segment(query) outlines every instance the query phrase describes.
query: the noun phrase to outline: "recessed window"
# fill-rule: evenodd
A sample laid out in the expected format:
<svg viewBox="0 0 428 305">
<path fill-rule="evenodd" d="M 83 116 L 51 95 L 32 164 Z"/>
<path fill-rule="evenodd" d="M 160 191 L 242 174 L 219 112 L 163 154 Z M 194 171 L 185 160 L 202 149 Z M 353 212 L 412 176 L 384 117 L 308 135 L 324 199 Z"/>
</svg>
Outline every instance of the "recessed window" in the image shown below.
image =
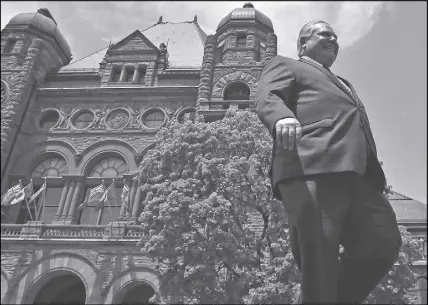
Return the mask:
<svg viewBox="0 0 428 305">
<path fill-rule="evenodd" d="M 128 172 L 128 168 L 126 162 L 120 157 L 113 156 L 109 157 L 103 159 L 96 164 L 92 169 L 90 173 L 90 177 L 94 177 L 111 178 L 119 177 Z"/>
<path fill-rule="evenodd" d="M 139 77 L 138 82 L 144 84 L 145 82 L 146 71 L 146 67 L 142 66 L 144 67 L 139 67 Z"/>
<path fill-rule="evenodd" d="M 93 113 L 89 111 L 83 111 L 85 112 L 81 112 L 75 119 L 73 123 L 74 126 L 78 129 L 84 129 L 90 125 L 93 121 L 94 117 Z"/>
<path fill-rule="evenodd" d="M 31 176 L 34 177 L 59 177 L 62 175 L 67 173 L 67 165 L 64 159 L 60 157 L 52 157 L 50 158 L 45 160 L 39 163 L 34 169 Z"/>
<path fill-rule="evenodd" d="M 152 111 L 146 115 L 145 115 L 143 119 L 143 123 L 146 127 L 151 128 L 155 128 L 160 127 L 163 123 L 165 119 L 165 116 L 163 112 L 159 110 L 155 110 L 153 111 Z"/>
<path fill-rule="evenodd" d="M 48 131 L 54 126 L 58 123 L 59 117 L 58 111 L 50 110 L 44 113 L 40 121 L 40 128 L 46 131 Z"/>
<path fill-rule="evenodd" d="M 246 48 L 246 44 L 247 40 L 246 36 L 242 35 L 240 35 L 237 37 L 236 46 L 238 48 Z"/>
<path fill-rule="evenodd" d="M 134 68 L 132 67 L 127 67 L 126 72 L 126 82 L 132 82 L 134 74 Z"/>
<path fill-rule="evenodd" d="M 244 83 L 240 82 L 236 82 L 229 85 L 225 90 L 224 96 L 224 100 L 249 100 L 250 92 L 249 86 Z"/>
<path fill-rule="evenodd" d="M 111 75 L 110 80 L 112 82 L 119 82 L 121 71 L 122 70 L 118 67 L 113 67 L 111 71 Z"/>
<path fill-rule="evenodd" d="M 194 110 L 188 110 L 181 113 L 178 118 L 178 122 L 182 124 L 183 122 L 184 124 L 186 116 L 188 116 L 191 121 L 194 122 L 195 118 L 196 111 Z"/>
<path fill-rule="evenodd" d="M 4 53 L 12 53 L 16 44 L 17 40 L 15 39 L 8 39 L 4 47 L 3 52 Z"/>
</svg>

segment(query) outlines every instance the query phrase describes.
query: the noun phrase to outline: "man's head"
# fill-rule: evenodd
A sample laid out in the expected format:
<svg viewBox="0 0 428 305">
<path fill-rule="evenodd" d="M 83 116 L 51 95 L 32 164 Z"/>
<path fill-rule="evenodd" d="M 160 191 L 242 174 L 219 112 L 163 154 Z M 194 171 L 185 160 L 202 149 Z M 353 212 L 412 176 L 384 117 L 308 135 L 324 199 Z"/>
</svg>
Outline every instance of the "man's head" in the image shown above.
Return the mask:
<svg viewBox="0 0 428 305">
<path fill-rule="evenodd" d="M 297 43 L 298 55 L 299 57 L 308 56 L 323 65 L 329 67 L 333 64 L 337 56 L 339 48 L 337 41 L 337 36 L 329 24 L 324 21 L 318 20 L 316 21 L 311 21 L 304 25 L 299 34 Z"/>
</svg>

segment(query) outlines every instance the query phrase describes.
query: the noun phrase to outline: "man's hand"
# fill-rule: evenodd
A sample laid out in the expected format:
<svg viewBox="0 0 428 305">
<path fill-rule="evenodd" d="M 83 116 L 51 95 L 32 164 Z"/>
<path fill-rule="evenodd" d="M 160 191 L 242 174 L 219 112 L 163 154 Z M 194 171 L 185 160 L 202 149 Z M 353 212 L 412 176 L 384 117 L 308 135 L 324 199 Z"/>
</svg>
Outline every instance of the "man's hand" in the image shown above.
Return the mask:
<svg viewBox="0 0 428 305">
<path fill-rule="evenodd" d="M 277 144 L 287 150 L 294 150 L 298 143 L 299 143 L 302 136 L 301 128 L 300 124 L 298 120 L 294 118 L 285 118 L 277 121 L 275 125 L 276 134 L 276 138 Z"/>
</svg>

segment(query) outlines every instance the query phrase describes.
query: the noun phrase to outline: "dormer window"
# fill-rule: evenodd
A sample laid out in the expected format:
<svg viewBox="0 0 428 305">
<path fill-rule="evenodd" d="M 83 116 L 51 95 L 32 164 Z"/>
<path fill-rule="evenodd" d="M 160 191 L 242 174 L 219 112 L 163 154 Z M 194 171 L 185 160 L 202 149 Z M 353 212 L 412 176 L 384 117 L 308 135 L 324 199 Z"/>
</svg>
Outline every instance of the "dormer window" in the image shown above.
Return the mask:
<svg viewBox="0 0 428 305">
<path fill-rule="evenodd" d="M 237 38 L 236 43 L 236 47 L 239 48 L 246 48 L 246 45 L 247 39 L 245 35 L 239 35 Z"/>
<path fill-rule="evenodd" d="M 146 70 L 146 67 L 145 66 L 141 66 L 137 69 L 139 69 L 139 76 L 137 80 L 135 81 L 142 84 L 146 83 L 145 82 Z"/>
<path fill-rule="evenodd" d="M 132 82 L 134 74 L 134 67 L 127 67 L 126 70 L 126 82 Z"/>
<path fill-rule="evenodd" d="M 119 67 L 113 67 L 111 73 L 110 81 L 113 82 L 118 82 L 120 78 L 121 70 Z"/>
</svg>

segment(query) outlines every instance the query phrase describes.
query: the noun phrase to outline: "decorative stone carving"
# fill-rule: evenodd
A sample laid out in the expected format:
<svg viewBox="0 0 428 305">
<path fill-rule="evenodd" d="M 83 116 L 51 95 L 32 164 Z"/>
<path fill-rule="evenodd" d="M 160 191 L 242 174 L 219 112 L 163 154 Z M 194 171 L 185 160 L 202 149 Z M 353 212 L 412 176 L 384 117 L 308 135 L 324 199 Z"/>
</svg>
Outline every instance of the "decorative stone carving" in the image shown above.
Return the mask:
<svg viewBox="0 0 428 305">
<path fill-rule="evenodd" d="M 269 61 L 274 57 L 277 55 L 277 37 L 274 33 L 270 33 L 266 35 L 266 46 L 265 55 L 262 61 L 262 65 L 266 65 L 268 61 Z"/>
<path fill-rule="evenodd" d="M 199 103 L 210 98 L 213 75 L 214 65 L 214 57 L 215 59 L 214 53 L 216 41 L 216 35 L 209 35 L 207 37 L 204 49 L 204 53 L 199 87 L 197 101 L 197 109 L 199 109 Z"/>
<path fill-rule="evenodd" d="M 6 107 L 6 103 L 8 95 L 8 87 L 5 81 L 1 80 L 1 110 L 2 110 Z"/>
<path fill-rule="evenodd" d="M 94 251 L 95 250 L 83 249 L 53 249 L 51 253 L 52 254 L 66 254 L 73 253 L 86 258 L 92 263 L 94 267 L 98 268 L 98 252 Z"/>
<path fill-rule="evenodd" d="M 106 119 L 106 124 L 108 128 L 113 129 L 124 129 L 129 122 L 130 117 L 129 112 L 122 108 L 118 108 L 111 111 L 107 114 Z"/>
</svg>

